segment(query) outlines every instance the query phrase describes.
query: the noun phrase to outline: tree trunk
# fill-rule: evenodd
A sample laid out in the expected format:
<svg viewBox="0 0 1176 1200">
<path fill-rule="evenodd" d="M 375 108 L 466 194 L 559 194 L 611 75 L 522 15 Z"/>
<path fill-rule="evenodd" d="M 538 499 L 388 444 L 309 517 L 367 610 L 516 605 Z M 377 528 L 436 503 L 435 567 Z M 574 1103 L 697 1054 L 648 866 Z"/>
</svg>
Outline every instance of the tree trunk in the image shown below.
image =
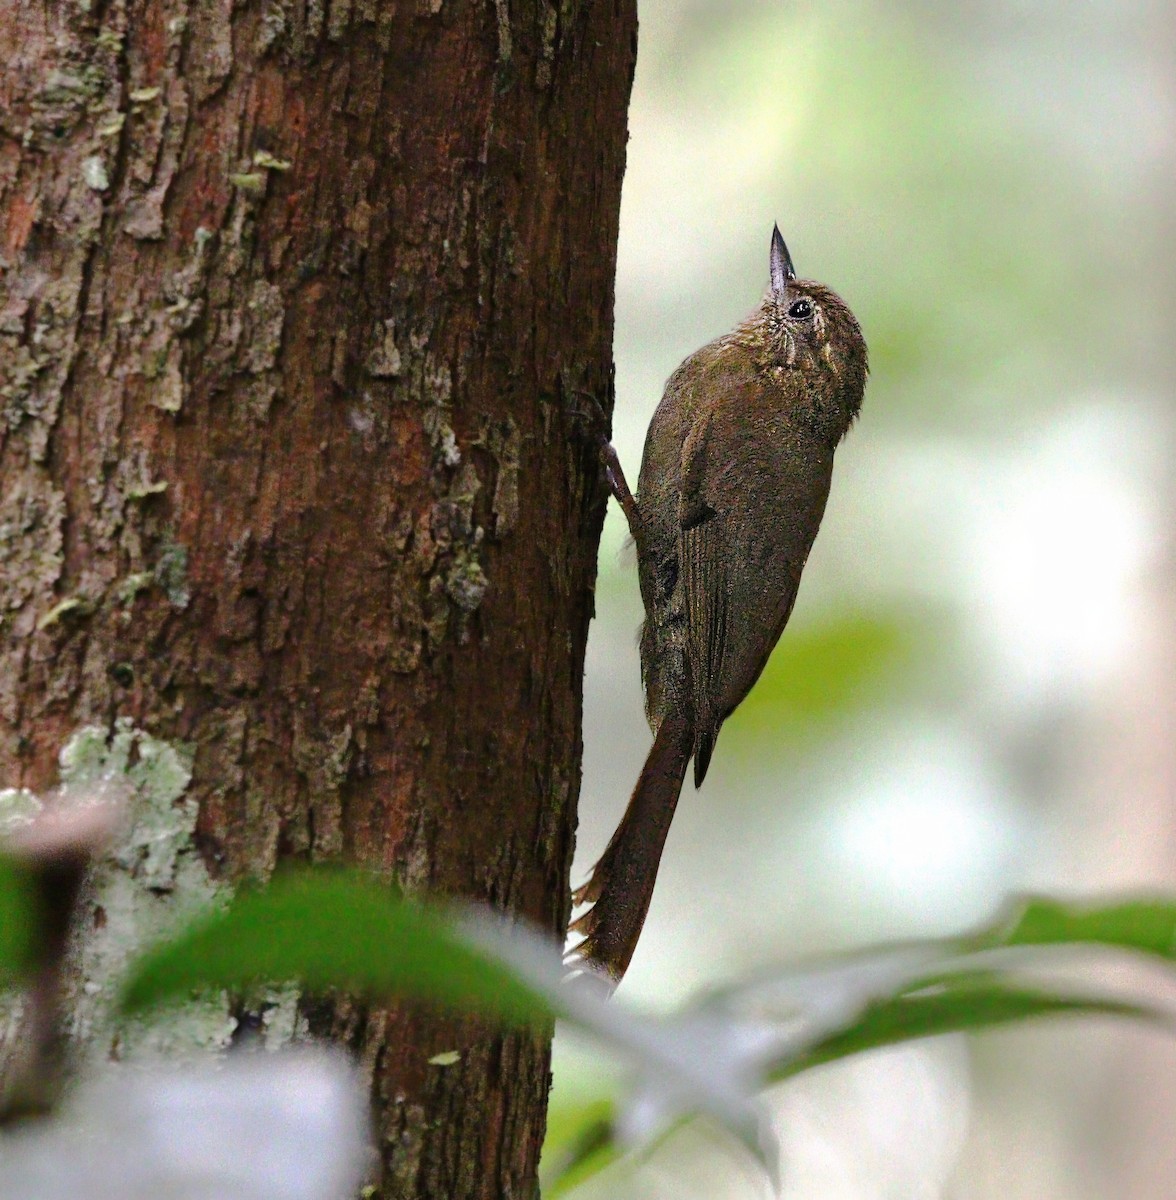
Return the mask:
<svg viewBox="0 0 1176 1200">
<path fill-rule="evenodd" d="M 470 896 L 564 932 L 580 763 L 581 676 L 605 495 L 592 446 L 575 414 L 609 390 L 617 224 L 636 33 L 635 0 L 415 0 L 0 0 L 0 615 L 0 783 L 42 791 L 58 779 L 122 775 L 134 792 L 134 825 L 89 898 L 89 932 L 78 952 L 73 1030 L 102 1054 L 127 1052 L 96 1010 L 129 949 L 185 906 L 245 876 L 267 876 L 281 860 L 357 860 L 417 888 Z M 479 1197 L 532 1195 L 548 1087 L 549 1041 L 417 1010 L 296 999 L 289 1024 L 346 1040 L 370 1068 L 386 1196 Z M 222 1045 L 249 1021 L 278 1033 L 277 1007 L 227 1012 L 194 1036 L 204 1046 Z M 446 1068 L 428 1060 L 453 1049 L 462 1057 Z"/>
</svg>

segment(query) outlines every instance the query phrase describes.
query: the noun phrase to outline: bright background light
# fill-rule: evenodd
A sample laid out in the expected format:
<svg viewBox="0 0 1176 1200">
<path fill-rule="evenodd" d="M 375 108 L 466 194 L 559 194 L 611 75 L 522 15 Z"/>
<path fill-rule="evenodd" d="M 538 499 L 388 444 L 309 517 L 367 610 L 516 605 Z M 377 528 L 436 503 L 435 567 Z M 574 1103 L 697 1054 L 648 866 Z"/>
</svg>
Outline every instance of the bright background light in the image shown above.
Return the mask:
<svg viewBox="0 0 1176 1200">
<path fill-rule="evenodd" d="M 657 1006 L 748 969 L 888 937 L 955 930 L 988 916 L 1014 891 L 1176 886 L 1176 589 L 1172 553 L 1172 321 L 1173 23 L 1168 12 L 1142 3 L 957 5 L 841 3 L 820 6 L 663 0 L 644 5 L 623 207 L 618 288 L 616 443 L 632 482 L 663 381 L 687 354 L 746 315 L 766 286 L 768 234 L 778 220 L 800 271 L 835 285 L 862 319 L 874 368 L 861 421 L 839 453 L 832 497 L 789 630 L 756 692 L 723 730 L 704 790 L 684 789 L 648 923 L 623 992 Z M 954 1200 L 1091 1200 L 1169 1197 L 1176 1172 L 1176 1044 L 1159 1032 L 1084 1021 L 903 1048 L 813 1074 L 773 1093 L 788 1198 L 950 1197 Z M 619 818 L 647 749 L 635 637 L 642 615 L 622 518 L 610 512 L 586 676 L 585 771 L 576 873 L 582 879 Z M 637 1175 L 600 1182 L 593 1195 L 749 1197 L 768 1193 L 732 1150 L 696 1129 L 676 1135 Z M 608 1089 L 598 1062 L 559 1043 L 556 1109 Z"/>
</svg>

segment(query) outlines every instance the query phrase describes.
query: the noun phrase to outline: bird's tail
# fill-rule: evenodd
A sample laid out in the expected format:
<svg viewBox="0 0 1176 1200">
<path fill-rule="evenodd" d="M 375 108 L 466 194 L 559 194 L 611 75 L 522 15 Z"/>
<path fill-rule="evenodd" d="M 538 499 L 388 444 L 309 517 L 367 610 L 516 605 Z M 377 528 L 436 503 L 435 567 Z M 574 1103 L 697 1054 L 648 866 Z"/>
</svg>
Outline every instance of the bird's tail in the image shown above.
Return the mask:
<svg viewBox="0 0 1176 1200">
<path fill-rule="evenodd" d="M 583 939 L 571 952 L 570 959 L 600 968 L 616 983 L 620 982 L 631 960 L 648 910 L 663 849 L 693 747 L 693 733 L 687 721 L 667 717 L 660 726 L 624 816 L 587 883 L 573 894 L 574 904 L 592 903 L 592 907 L 571 925 L 570 932 L 583 934 Z"/>
</svg>

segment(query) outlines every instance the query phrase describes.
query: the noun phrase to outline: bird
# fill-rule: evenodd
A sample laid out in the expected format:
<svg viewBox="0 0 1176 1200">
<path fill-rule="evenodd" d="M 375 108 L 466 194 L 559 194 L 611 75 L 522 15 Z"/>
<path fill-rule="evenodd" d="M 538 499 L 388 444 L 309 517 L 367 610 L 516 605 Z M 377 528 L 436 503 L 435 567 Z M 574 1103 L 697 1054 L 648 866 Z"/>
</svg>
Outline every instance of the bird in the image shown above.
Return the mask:
<svg viewBox="0 0 1176 1200">
<path fill-rule="evenodd" d="M 770 288 L 757 309 L 734 329 L 692 353 L 672 374 L 647 432 L 636 497 L 628 487 L 617 453 L 603 433 L 599 444 L 608 485 L 625 513 L 636 547 L 640 590 L 645 613 L 640 642 L 642 678 L 653 743 L 620 825 L 572 903 L 591 906 L 569 928 L 583 939 L 569 951 L 569 964 L 590 967 L 614 989 L 629 967 L 648 911 L 663 849 L 690 760 L 696 789 L 703 784 L 722 724 L 753 688 L 793 611 L 802 573 L 826 508 L 836 449 L 860 413 L 868 372 L 868 353 L 861 327 L 846 303 L 829 286 L 798 278 L 778 225 L 774 225 L 769 248 Z"/>
</svg>

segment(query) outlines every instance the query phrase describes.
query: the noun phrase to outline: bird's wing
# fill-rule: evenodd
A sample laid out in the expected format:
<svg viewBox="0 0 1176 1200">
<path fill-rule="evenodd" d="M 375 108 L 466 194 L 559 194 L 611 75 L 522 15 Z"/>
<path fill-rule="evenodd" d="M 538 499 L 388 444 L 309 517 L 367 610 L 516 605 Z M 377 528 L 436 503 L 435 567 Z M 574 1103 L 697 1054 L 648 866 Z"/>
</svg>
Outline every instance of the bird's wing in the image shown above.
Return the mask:
<svg viewBox="0 0 1176 1200">
<path fill-rule="evenodd" d="M 724 714 L 715 710 L 728 646 L 728 583 L 724 537 L 724 519 L 710 501 L 707 486 L 716 480 L 715 464 L 711 462 L 715 449 L 709 413 L 689 436 L 683 449 L 683 474 L 679 517 L 680 529 L 679 559 L 683 572 L 687 621 L 687 655 L 690 667 L 694 722 L 694 772 L 696 788 L 702 783 Z"/>
<path fill-rule="evenodd" d="M 772 449 L 772 439 L 759 436 L 737 421 L 716 422 L 708 413 L 697 424 L 683 445 L 679 556 L 684 582 L 690 688 L 694 719 L 695 786 L 702 783 L 720 727 L 758 679 L 793 610 L 802 572 L 823 513 L 831 476 L 832 452 L 816 453 L 798 469 L 795 463 L 784 463 Z M 739 521 L 726 509 L 731 502 L 748 505 L 755 497 L 757 519 Z"/>
</svg>

